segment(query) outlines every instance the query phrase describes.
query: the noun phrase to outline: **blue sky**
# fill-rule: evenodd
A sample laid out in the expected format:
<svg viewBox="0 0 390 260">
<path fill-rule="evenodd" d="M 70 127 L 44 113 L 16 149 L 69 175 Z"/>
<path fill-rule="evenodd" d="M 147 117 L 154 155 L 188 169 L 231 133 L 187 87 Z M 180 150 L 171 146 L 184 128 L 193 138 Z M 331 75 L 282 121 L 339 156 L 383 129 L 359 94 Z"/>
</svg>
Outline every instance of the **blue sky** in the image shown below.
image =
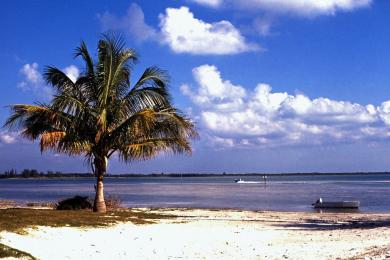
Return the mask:
<svg viewBox="0 0 390 260">
<path fill-rule="evenodd" d="M 192 156 L 162 155 L 152 161 L 124 164 L 113 158 L 110 162 L 109 171 L 114 173 L 137 172 L 304 172 L 386 171 L 390 169 L 390 57 L 390 2 L 374 0 L 330 0 L 326 1 L 304 0 L 246 0 L 107 1 L 42 1 L 6 1 L 2 3 L 0 22 L 3 28 L 0 44 L 0 74 L 2 95 L 0 99 L 0 121 L 2 125 L 9 114 L 6 105 L 50 100 L 51 90 L 42 80 L 41 74 L 45 65 L 54 65 L 76 78 L 83 64 L 73 57 L 73 50 L 83 39 L 94 54 L 97 42 L 102 32 L 113 31 L 123 34 L 129 47 L 135 48 L 140 55 L 140 61 L 134 68 L 133 81 L 147 66 L 156 65 L 167 70 L 172 78 L 171 89 L 176 105 L 196 121 L 201 138 L 193 143 L 194 151 Z M 0 170 L 31 168 L 43 170 L 89 171 L 82 158 L 69 158 L 63 155 L 46 152 L 41 155 L 37 144 L 21 139 L 16 132 L 0 129 Z"/>
</svg>

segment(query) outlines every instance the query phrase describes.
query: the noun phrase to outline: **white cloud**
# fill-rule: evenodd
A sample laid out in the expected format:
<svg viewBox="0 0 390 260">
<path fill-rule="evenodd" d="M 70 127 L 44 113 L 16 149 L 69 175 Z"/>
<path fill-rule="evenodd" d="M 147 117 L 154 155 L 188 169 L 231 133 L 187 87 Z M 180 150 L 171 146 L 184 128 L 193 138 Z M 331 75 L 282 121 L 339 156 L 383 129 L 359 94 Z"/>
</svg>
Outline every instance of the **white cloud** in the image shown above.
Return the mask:
<svg viewBox="0 0 390 260">
<path fill-rule="evenodd" d="M 235 54 L 243 52 L 259 50 L 261 48 L 256 44 L 252 43 L 248 43 L 238 30 L 228 21 L 221 21 L 212 23 L 208 23 L 194 17 L 193 13 L 186 7 L 181 7 L 179 8 L 167 8 L 165 14 L 160 16 L 160 22 L 161 32 L 164 42 L 169 45 L 174 52 L 180 53 L 203 54 L 214 54 L 218 55 L 225 54 Z"/>
<path fill-rule="evenodd" d="M 244 88 L 240 86 L 235 86 L 229 81 L 223 81 L 221 77 L 219 72 L 215 66 L 205 65 L 193 69 L 193 75 L 199 86 L 197 93 L 192 93 L 188 85 L 181 86 L 181 91 L 185 94 L 191 97 L 195 103 L 204 107 L 211 106 L 215 106 L 216 103 L 218 103 L 218 108 L 226 110 L 233 109 L 238 107 L 243 103 L 242 98 L 246 96 L 246 92 Z"/>
<path fill-rule="evenodd" d="M 230 5 L 241 8 L 253 10 L 256 9 L 274 13 L 288 13 L 296 15 L 305 16 L 332 15 L 339 11 L 348 11 L 369 6 L 372 2 L 372 0 L 247 0 L 243 1 L 239 0 L 221 0 L 212 5 L 208 3 L 210 1 L 195 1 L 195 2 L 209 6 L 215 7 L 219 7 L 223 5 Z"/>
<path fill-rule="evenodd" d="M 52 88 L 46 85 L 39 70 L 39 65 L 35 62 L 31 64 L 26 64 L 20 69 L 20 73 L 24 79 L 16 85 L 18 88 L 24 91 L 30 91 L 32 92 L 39 97 L 48 100 L 53 94 Z"/>
<path fill-rule="evenodd" d="M 383 102 L 380 106 L 376 107 L 372 105 L 363 105 L 346 101 L 339 101 L 321 97 L 312 99 L 302 94 L 291 95 L 285 92 L 272 92 L 272 88 L 266 84 L 258 84 L 254 90 L 248 90 L 227 80 L 223 80 L 216 66 L 204 65 L 193 69 L 193 74 L 197 87 L 196 92 L 188 85 L 183 85 L 181 89 L 198 107 L 201 124 L 206 131 L 205 135 L 214 144 L 220 144 L 224 147 L 234 146 L 249 146 L 258 145 L 265 146 L 319 144 L 339 142 L 351 142 L 359 140 L 374 141 L 390 137 L 390 101 Z"/>
<path fill-rule="evenodd" d="M 275 19 L 271 16 L 265 16 L 263 17 L 258 17 L 254 19 L 253 23 L 253 27 L 256 32 L 262 36 L 267 36 L 271 34 L 271 29 L 273 25 Z"/>
<path fill-rule="evenodd" d="M 226 148 L 230 148 L 234 147 L 235 143 L 233 139 L 231 138 L 225 138 L 217 136 L 208 136 L 208 140 L 212 141 L 211 142 L 210 144 L 215 147 Z"/>
<path fill-rule="evenodd" d="M 160 22 L 158 30 L 147 24 L 142 10 L 138 5 L 133 3 L 129 8 L 126 15 L 120 17 L 108 12 L 98 15 L 103 31 L 110 30 L 120 30 L 125 32 L 133 39 L 137 41 L 155 41 L 169 46 L 171 50 L 177 53 L 186 53 L 202 55 L 209 54 L 219 55 L 230 54 L 235 54 L 244 52 L 261 50 L 260 46 L 254 43 L 249 43 L 236 27 L 230 22 L 225 20 L 214 22 L 206 22 L 195 17 L 188 7 L 172 8 L 167 8 L 164 14 L 159 15 Z M 212 6 L 216 6 L 221 0 L 208 1 L 196 0 L 198 2 Z"/>
<path fill-rule="evenodd" d="M 17 85 L 18 88 L 24 91 L 29 91 L 34 93 L 37 97 L 42 98 L 47 101 L 51 99 L 53 95 L 53 88 L 47 85 L 43 79 L 42 75 L 39 71 L 39 65 L 35 62 L 31 64 L 24 64 L 20 70 L 20 74 L 22 75 L 23 79 Z M 63 71 L 74 83 L 76 81 L 80 73 L 78 68 L 74 64 L 64 68 Z"/>
<path fill-rule="evenodd" d="M 212 7 L 216 7 L 220 6 L 223 2 L 223 0 L 191 0 L 189 1 L 193 2 L 203 5 Z"/>
<path fill-rule="evenodd" d="M 25 64 L 20 71 L 26 78 L 26 80 L 32 83 L 36 84 L 41 82 L 42 80 L 40 73 L 38 71 L 38 65 L 37 63 L 33 63 L 31 64 Z"/>
<path fill-rule="evenodd" d="M 100 20 L 103 31 L 110 30 L 123 30 L 133 39 L 140 42 L 147 40 L 158 40 L 157 33 L 154 28 L 146 24 L 144 14 L 141 8 L 136 4 L 132 3 L 128 9 L 126 15 L 122 17 L 117 16 L 108 12 L 98 16 L 99 20 Z"/>
<path fill-rule="evenodd" d="M 16 142 L 17 140 L 17 133 L 15 132 L 0 131 L 0 143 L 7 144 L 12 144 Z"/>
<path fill-rule="evenodd" d="M 71 65 L 63 69 L 63 71 L 69 78 L 70 79 L 75 83 L 78 78 L 80 73 L 78 67 L 75 66 L 75 65 Z"/>
<path fill-rule="evenodd" d="M 279 13 L 290 13 L 298 15 L 308 16 L 327 15 L 332 15 L 339 11 L 350 11 L 359 8 L 369 6 L 372 1 L 370 0 L 251 0 L 243 1 L 233 0 L 233 2 L 239 6 L 249 8 L 257 8 L 268 11 Z"/>
<path fill-rule="evenodd" d="M 361 8 L 369 7 L 374 0 L 244 0 L 246 1 L 238 0 L 220 0 L 216 1 L 200 0 L 193 0 L 191 1 L 206 6 L 214 8 L 220 8 L 222 7 L 232 9 L 236 9 L 241 12 L 246 11 L 247 15 L 255 14 L 257 12 L 264 16 L 262 17 L 253 19 L 252 25 L 252 29 L 262 36 L 267 36 L 271 34 L 271 29 L 279 16 L 284 15 L 290 15 L 304 17 L 314 17 L 324 15 L 334 15 L 338 12 L 346 12 Z"/>
</svg>

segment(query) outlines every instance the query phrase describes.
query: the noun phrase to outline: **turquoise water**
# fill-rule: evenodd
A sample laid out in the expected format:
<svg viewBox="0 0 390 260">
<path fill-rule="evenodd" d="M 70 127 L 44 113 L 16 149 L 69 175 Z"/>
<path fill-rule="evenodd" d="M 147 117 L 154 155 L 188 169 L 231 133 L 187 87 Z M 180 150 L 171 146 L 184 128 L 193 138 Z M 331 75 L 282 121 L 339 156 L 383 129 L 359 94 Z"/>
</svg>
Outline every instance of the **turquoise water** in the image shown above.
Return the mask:
<svg viewBox="0 0 390 260">
<path fill-rule="evenodd" d="M 125 207 L 182 207 L 205 208 L 227 208 L 259 210 L 306 211 L 314 211 L 310 204 L 320 197 L 326 200 L 358 200 L 362 203 L 359 211 L 364 212 L 390 213 L 390 174 L 367 174 L 352 176 L 343 175 L 301 176 L 269 176 L 267 183 L 251 184 L 236 184 L 233 180 L 239 177 L 229 176 L 203 177 L 186 177 L 182 178 L 158 177 L 105 178 L 105 189 L 106 195 L 110 194 L 120 197 Z M 93 196 L 95 179 L 91 178 L 65 178 L 61 179 L 0 179 L 0 199 L 15 200 L 20 202 L 39 201 L 45 202 L 50 201 L 54 202 L 67 197 L 77 195 Z M 260 177 L 241 177 L 246 181 L 261 181 Z"/>
</svg>

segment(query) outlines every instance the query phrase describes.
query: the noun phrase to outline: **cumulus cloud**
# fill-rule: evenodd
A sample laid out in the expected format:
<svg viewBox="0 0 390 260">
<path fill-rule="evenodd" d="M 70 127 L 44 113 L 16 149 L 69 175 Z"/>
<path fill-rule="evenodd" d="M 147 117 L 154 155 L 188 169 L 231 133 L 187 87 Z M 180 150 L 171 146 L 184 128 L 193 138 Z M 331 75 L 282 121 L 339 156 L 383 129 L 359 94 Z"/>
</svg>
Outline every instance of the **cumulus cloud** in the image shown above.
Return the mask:
<svg viewBox="0 0 390 260">
<path fill-rule="evenodd" d="M 246 90 L 242 87 L 237 85 L 233 85 L 230 81 L 222 80 L 220 73 L 215 66 L 205 65 L 193 69 L 193 75 L 199 87 L 197 93 L 192 93 L 192 92 L 188 85 L 182 85 L 181 89 L 184 94 L 191 96 L 194 102 L 199 105 L 204 107 L 208 107 L 217 105 L 220 110 L 227 110 L 236 108 L 240 106 L 243 102 L 242 98 L 246 96 Z"/>
<path fill-rule="evenodd" d="M 16 142 L 18 134 L 16 132 L 0 131 L 0 144 L 12 144 Z"/>
<path fill-rule="evenodd" d="M 305 16 L 332 15 L 339 11 L 350 11 L 355 9 L 369 6 L 373 0 L 328 0 L 324 1 L 318 0 L 248 0 L 244 1 L 236 0 L 223 0 L 214 2 L 214 1 L 193 1 L 207 6 L 218 7 L 225 5 L 230 5 L 241 8 L 251 10 L 256 9 L 274 13 L 288 13 L 296 15 Z M 213 2 L 213 4 L 209 3 Z"/>
<path fill-rule="evenodd" d="M 124 31 L 133 39 L 140 42 L 147 40 L 158 40 L 157 34 L 156 30 L 152 27 L 146 24 L 144 14 L 141 8 L 136 4 L 132 3 L 128 9 L 126 15 L 119 17 L 114 14 L 107 12 L 98 15 L 103 31 L 110 30 L 120 30 Z"/>
<path fill-rule="evenodd" d="M 230 138 L 225 138 L 217 136 L 208 136 L 208 140 L 212 143 L 208 143 L 211 145 L 218 148 L 233 148 L 235 145 L 234 139 Z"/>
<path fill-rule="evenodd" d="M 208 54 L 218 55 L 229 54 L 235 54 L 250 51 L 261 50 L 260 46 L 254 43 L 247 42 L 245 38 L 233 24 L 225 20 L 214 22 L 206 22 L 195 17 L 188 7 L 172 8 L 167 8 L 164 14 L 159 14 L 159 29 L 157 30 L 146 24 L 143 11 L 137 4 L 131 4 L 125 16 L 119 17 L 108 12 L 98 16 L 102 26 L 103 31 L 108 30 L 119 30 L 124 31 L 132 38 L 139 41 L 147 41 L 145 40 L 155 41 L 169 46 L 171 50 L 177 53 L 186 53 L 203 55 Z M 220 1 L 199 1 L 203 3 L 208 2 L 213 5 Z"/>
<path fill-rule="evenodd" d="M 53 91 L 52 87 L 47 85 L 43 79 L 42 75 L 39 71 L 39 65 L 35 62 L 30 64 L 28 63 L 23 65 L 19 72 L 23 79 L 17 84 L 17 88 L 21 89 L 23 91 L 29 91 L 33 93 L 38 97 L 46 100 L 50 100 L 53 95 Z M 63 71 L 74 83 L 76 81 L 79 75 L 79 69 L 75 65 L 71 65 L 64 68 Z"/>
<path fill-rule="evenodd" d="M 181 53 L 204 54 L 233 54 L 250 51 L 258 50 L 261 48 L 256 44 L 247 42 L 238 29 L 233 26 L 229 21 L 221 21 L 212 23 L 208 23 L 194 17 L 194 14 L 186 7 L 182 7 L 178 8 L 167 8 L 165 14 L 160 16 L 160 21 L 161 33 L 165 43 L 169 45 L 174 52 Z"/>
<path fill-rule="evenodd" d="M 45 83 L 40 72 L 39 71 L 39 65 L 35 62 L 31 64 L 24 64 L 20 71 L 21 76 L 22 74 L 23 80 L 18 83 L 17 86 L 20 89 L 24 91 L 30 91 L 41 98 L 45 99 L 49 99 L 53 94 L 52 89 L 48 86 Z"/>
<path fill-rule="evenodd" d="M 262 83 L 258 84 L 252 91 L 222 78 L 220 73 L 215 66 L 203 65 L 192 70 L 196 86 L 195 90 L 188 84 L 181 86 L 181 91 L 195 103 L 199 111 L 200 123 L 206 132 L 205 136 L 210 139 L 210 143 L 226 147 L 239 146 L 270 146 L 320 144 L 346 142 L 351 142 L 361 140 L 371 141 L 382 140 L 390 137 L 390 101 L 383 102 L 380 106 L 358 104 L 347 101 L 334 100 L 323 97 L 312 99 L 302 94 L 291 95 L 286 92 L 273 92 L 270 85 Z"/>
<path fill-rule="evenodd" d="M 20 71 L 25 77 L 27 81 L 31 82 L 32 83 L 40 83 L 42 80 L 40 73 L 38 71 L 38 65 L 37 63 L 33 63 L 31 64 L 25 64 Z"/>
<path fill-rule="evenodd" d="M 77 78 L 78 78 L 80 73 L 78 67 L 75 66 L 75 65 L 71 65 L 63 69 L 63 71 L 69 78 L 70 79 L 74 82 L 76 82 Z"/>
</svg>

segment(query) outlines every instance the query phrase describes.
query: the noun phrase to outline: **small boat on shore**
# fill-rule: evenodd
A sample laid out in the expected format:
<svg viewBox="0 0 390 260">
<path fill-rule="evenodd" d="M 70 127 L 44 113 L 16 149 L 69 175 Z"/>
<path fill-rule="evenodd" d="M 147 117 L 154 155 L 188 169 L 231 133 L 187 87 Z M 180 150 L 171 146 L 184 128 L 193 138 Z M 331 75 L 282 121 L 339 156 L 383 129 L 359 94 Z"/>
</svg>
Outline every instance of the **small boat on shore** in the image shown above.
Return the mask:
<svg viewBox="0 0 390 260">
<path fill-rule="evenodd" d="M 332 201 L 326 202 L 321 199 L 321 198 L 311 205 L 315 206 L 313 207 L 316 208 L 348 208 L 346 209 L 353 208 L 359 208 L 360 204 L 360 201 Z"/>
</svg>

